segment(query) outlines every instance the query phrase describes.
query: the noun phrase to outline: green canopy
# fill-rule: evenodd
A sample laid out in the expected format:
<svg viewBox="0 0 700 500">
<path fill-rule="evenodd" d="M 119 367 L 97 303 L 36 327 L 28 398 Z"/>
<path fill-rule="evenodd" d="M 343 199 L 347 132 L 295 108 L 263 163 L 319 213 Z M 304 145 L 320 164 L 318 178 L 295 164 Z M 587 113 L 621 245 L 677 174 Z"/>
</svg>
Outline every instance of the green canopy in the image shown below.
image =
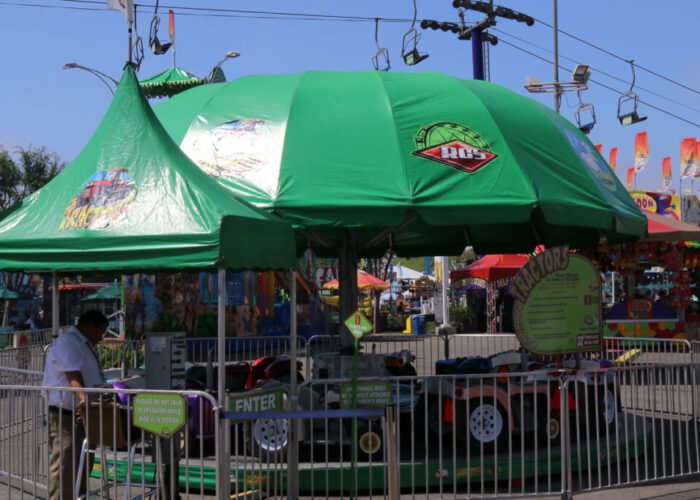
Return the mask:
<svg viewBox="0 0 700 500">
<path fill-rule="evenodd" d="M 153 76 L 143 80 L 140 83 L 146 97 L 150 98 L 157 97 L 172 96 L 190 88 L 203 84 L 204 80 L 196 76 L 177 66 L 174 66 L 166 70 Z"/>
<path fill-rule="evenodd" d="M 9 289 L 5 287 L 0 287 L 0 300 L 15 300 L 20 299 L 26 296 L 25 294 Z"/>
<path fill-rule="evenodd" d="M 78 157 L 48 184 L 0 215 L 0 269 L 9 270 L 106 271 L 110 270 L 133 271 L 200 269 L 289 269 L 295 267 L 294 236 L 291 226 L 239 199 L 197 168 L 178 148 L 161 126 L 141 92 L 132 67 L 127 66 L 112 102 L 97 130 Z"/>
<path fill-rule="evenodd" d="M 113 282 L 104 287 L 99 289 L 94 293 L 87 296 L 81 299 L 82 302 L 97 301 L 119 300 L 122 296 L 122 287 L 120 283 Z"/>
<path fill-rule="evenodd" d="M 603 235 L 610 243 L 636 240 L 646 233 L 646 220 L 616 176 L 588 139 L 572 124 L 546 106 L 490 82 L 460 80 L 442 73 L 369 72 L 308 72 L 304 74 L 249 76 L 228 83 L 200 86 L 157 105 L 154 110 L 175 141 L 199 167 L 231 191 L 305 229 L 303 245 L 311 244 L 321 255 L 335 255 L 339 227 L 357 229 L 358 256 L 379 256 L 389 247 L 402 256 L 459 254 L 469 244 L 479 253 L 518 253 L 532 251 L 537 244 L 593 247 Z"/>
</svg>

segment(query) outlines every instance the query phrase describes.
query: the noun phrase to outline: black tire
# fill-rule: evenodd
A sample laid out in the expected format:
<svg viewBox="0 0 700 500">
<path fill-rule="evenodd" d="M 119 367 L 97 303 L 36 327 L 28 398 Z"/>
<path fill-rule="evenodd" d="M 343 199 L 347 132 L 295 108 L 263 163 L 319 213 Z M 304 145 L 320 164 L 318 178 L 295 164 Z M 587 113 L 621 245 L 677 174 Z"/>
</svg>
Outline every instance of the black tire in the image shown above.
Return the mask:
<svg viewBox="0 0 700 500">
<path fill-rule="evenodd" d="M 430 449 L 435 448 L 442 440 L 443 446 L 452 442 L 453 425 L 443 422 L 440 426 L 441 410 L 440 397 L 437 395 L 428 395 L 422 394 L 419 398 L 414 408 L 414 421 L 416 442 L 421 443 Z"/>
<path fill-rule="evenodd" d="M 371 420 L 357 419 L 356 449 L 356 460 L 359 462 L 366 462 L 379 463 L 383 462 L 384 452 L 383 430 L 380 419 Z M 352 420 L 349 424 L 352 425 Z"/>
</svg>

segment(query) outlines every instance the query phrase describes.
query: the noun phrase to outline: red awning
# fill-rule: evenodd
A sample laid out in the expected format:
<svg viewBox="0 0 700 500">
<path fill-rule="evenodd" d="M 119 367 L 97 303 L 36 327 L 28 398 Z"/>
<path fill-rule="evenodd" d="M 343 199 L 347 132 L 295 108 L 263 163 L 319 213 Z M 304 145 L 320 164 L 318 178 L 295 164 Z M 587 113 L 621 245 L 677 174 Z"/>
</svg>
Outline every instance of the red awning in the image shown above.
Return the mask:
<svg viewBox="0 0 700 500">
<path fill-rule="evenodd" d="M 492 281 L 515 276 L 525 263 L 529 262 L 529 257 L 517 254 L 494 254 L 492 255 L 487 255 L 474 262 L 465 268 L 452 271 L 450 275 L 452 282 L 462 279 L 469 278 L 480 278 L 488 281 Z"/>
<path fill-rule="evenodd" d="M 382 290 L 390 288 L 390 284 L 370 274 L 358 270 L 358 290 Z M 327 289 L 338 289 L 339 283 L 337 279 L 336 280 L 332 280 L 324 284 L 323 287 Z"/>
<path fill-rule="evenodd" d="M 648 237 L 643 241 L 695 241 L 700 240 L 700 227 L 676 220 L 666 216 L 648 212 L 644 212 L 648 220 Z"/>
</svg>

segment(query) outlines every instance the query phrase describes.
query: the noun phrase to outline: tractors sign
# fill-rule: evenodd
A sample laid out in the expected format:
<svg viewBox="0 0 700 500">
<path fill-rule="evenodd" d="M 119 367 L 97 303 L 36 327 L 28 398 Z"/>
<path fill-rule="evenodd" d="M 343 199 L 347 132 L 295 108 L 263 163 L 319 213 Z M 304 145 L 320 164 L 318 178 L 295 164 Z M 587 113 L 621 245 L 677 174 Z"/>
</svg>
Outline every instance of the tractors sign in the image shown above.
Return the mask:
<svg viewBox="0 0 700 500">
<path fill-rule="evenodd" d="M 526 264 L 514 279 L 509 291 L 515 299 L 513 309 L 514 329 L 523 347 L 534 354 L 553 355 L 597 351 L 602 348 L 602 302 L 600 274 L 593 264 L 586 258 L 576 254 L 570 254 L 567 247 L 555 247 L 540 254 Z"/>
</svg>

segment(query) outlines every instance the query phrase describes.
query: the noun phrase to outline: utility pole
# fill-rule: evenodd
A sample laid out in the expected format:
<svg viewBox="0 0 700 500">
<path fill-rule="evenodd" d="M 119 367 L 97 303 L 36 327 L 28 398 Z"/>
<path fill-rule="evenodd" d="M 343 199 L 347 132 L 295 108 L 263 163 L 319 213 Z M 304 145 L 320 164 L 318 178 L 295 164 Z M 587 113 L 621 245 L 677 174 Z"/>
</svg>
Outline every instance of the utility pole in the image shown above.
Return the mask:
<svg viewBox="0 0 700 500">
<path fill-rule="evenodd" d="M 561 92 L 558 84 L 559 82 L 558 46 L 558 0 L 553 0 L 553 46 L 554 68 L 554 109 L 558 114 L 560 110 L 560 102 Z"/>
<path fill-rule="evenodd" d="M 534 25 L 534 18 L 505 7 L 493 5 L 493 0 L 488 2 L 469 0 L 453 0 L 453 7 L 478 11 L 486 14 L 485 18 L 471 26 L 449 22 L 441 22 L 425 19 L 421 21 L 421 29 L 428 29 L 448 31 L 458 35 L 459 40 L 471 40 L 472 44 L 473 70 L 473 79 L 484 80 L 483 43 L 489 43 L 495 46 L 498 42 L 497 38 L 486 31 L 490 27 L 496 25 L 496 16 L 523 22 L 529 26 Z"/>
</svg>

